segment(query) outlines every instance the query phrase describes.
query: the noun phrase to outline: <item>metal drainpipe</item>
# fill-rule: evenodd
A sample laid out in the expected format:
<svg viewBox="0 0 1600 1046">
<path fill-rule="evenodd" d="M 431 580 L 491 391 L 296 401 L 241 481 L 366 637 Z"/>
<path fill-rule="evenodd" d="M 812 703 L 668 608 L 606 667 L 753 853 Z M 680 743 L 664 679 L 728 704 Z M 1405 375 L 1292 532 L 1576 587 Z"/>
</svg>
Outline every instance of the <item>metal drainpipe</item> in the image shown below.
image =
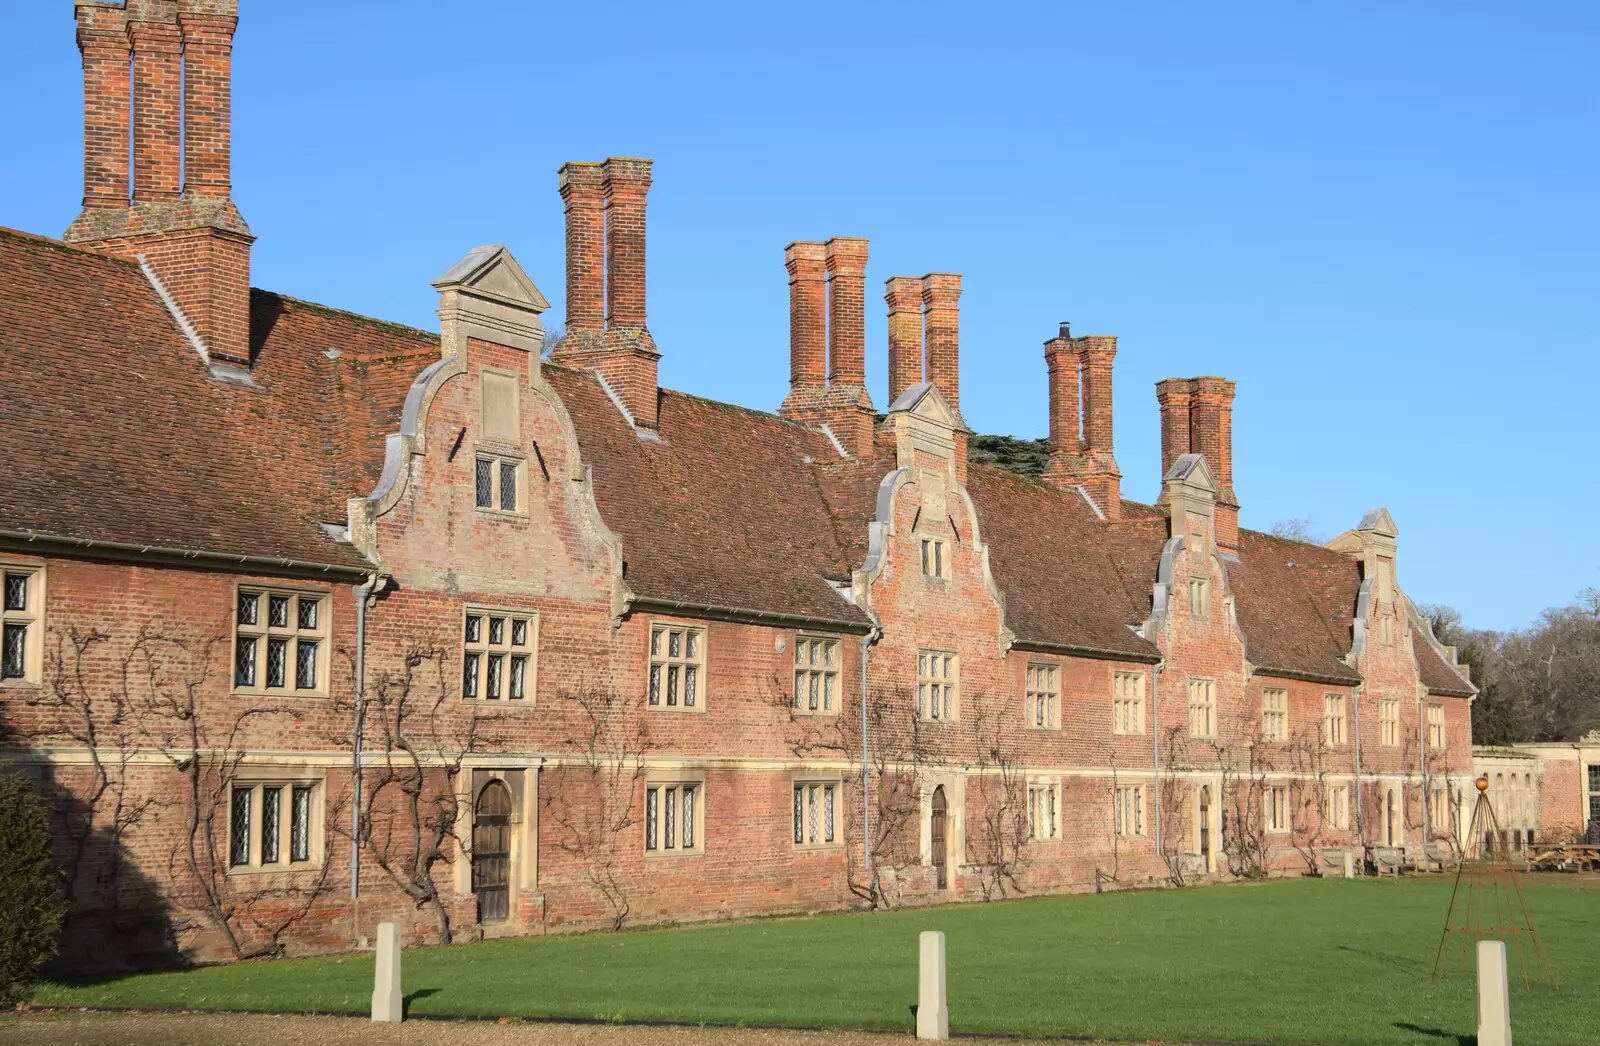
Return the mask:
<svg viewBox="0 0 1600 1046">
<path fill-rule="evenodd" d="M 1423 839 L 1425 848 L 1431 832 L 1431 789 L 1427 771 L 1425 721 L 1426 695 L 1419 695 L 1417 701 L 1419 778 L 1421 782 L 1423 817 Z"/>
<path fill-rule="evenodd" d="M 868 701 L 868 670 L 870 646 L 877 634 L 875 630 L 862 637 L 860 663 L 861 749 L 863 817 L 863 848 L 865 869 L 870 876 L 873 866 L 871 846 L 869 753 L 867 699 Z"/>
<path fill-rule="evenodd" d="M 354 660 L 355 711 L 354 716 L 352 772 L 353 786 L 351 866 L 350 873 L 350 896 L 353 901 L 359 897 L 359 845 L 361 825 L 361 803 L 362 785 L 361 768 L 364 713 L 364 656 L 367 600 L 376 587 L 378 579 L 374 576 L 353 590 L 356 600 L 356 630 Z"/>
<path fill-rule="evenodd" d="M 1365 850 L 1366 844 L 1365 840 L 1361 780 L 1360 715 L 1360 706 L 1361 686 L 1353 688 L 1353 748 L 1354 770 L 1355 815 L 1358 844 Z"/>
<path fill-rule="evenodd" d="M 1164 661 L 1153 665 L 1151 688 L 1151 701 L 1152 707 L 1151 724 L 1154 766 L 1153 807 L 1154 840 L 1157 857 L 1161 857 L 1162 828 L 1161 809 L 1159 699 L 1158 694 L 1159 676 L 1164 666 Z"/>
</svg>

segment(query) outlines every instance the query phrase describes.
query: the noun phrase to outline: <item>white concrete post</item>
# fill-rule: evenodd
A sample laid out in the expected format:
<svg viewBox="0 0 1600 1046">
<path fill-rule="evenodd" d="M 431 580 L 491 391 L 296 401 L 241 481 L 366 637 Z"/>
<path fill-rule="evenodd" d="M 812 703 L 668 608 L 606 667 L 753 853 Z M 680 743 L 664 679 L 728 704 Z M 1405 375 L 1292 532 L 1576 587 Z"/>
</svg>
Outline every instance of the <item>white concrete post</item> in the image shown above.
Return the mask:
<svg viewBox="0 0 1600 1046">
<path fill-rule="evenodd" d="M 945 959 L 945 936 L 940 931 L 925 931 L 920 934 L 919 977 L 918 1005 L 916 1019 L 916 1038 L 926 1040 L 944 1040 L 949 1038 Z"/>
<path fill-rule="evenodd" d="M 401 969 L 401 951 L 399 927 L 394 923 L 384 922 L 377 926 L 377 955 L 371 1017 L 374 1022 L 399 1022 L 403 1020 L 403 995 Z"/>
<path fill-rule="evenodd" d="M 1477 947 L 1478 1012 L 1477 1046 L 1512 1046 L 1512 1036 L 1509 1013 L 1508 969 L 1505 942 L 1498 940 L 1479 940 Z"/>
<path fill-rule="evenodd" d="M 1345 851 L 1343 855 L 1344 876 L 1347 880 L 1355 877 L 1355 867 L 1354 856 L 1350 851 Z"/>
</svg>

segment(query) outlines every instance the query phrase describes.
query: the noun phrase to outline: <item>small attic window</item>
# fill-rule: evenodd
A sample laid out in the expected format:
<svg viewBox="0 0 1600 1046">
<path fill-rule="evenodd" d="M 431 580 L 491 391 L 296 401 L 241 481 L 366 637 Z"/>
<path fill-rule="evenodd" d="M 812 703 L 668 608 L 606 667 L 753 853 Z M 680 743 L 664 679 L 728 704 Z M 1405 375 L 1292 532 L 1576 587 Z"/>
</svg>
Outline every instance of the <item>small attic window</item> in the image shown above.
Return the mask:
<svg viewBox="0 0 1600 1046">
<path fill-rule="evenodd" d="M 518 404 L 518 391 L 515 374 L 485 369 L 481 373 L 481 420 L 484 439 L 500 443 L 515 444 L 519 443 Z"/>
</svg>

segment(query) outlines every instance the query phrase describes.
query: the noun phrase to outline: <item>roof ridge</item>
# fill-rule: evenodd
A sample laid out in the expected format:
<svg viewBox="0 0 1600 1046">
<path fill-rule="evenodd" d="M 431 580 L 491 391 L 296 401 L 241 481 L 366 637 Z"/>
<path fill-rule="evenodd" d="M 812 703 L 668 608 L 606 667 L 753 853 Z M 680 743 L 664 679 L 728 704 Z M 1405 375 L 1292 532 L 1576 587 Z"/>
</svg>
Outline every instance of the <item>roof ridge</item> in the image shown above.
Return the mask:
<svg viewBox="0 0 1600 1046">
<path fill-rule="evenodd" d="M 286 294 L 252 286 L 251 292 L 270 296 L 307 309 L 411 335 L 436 341 L 440 338 L 440 334 L 393 321 L 390 321 Z"/>
<path fill-rule="evenodd" d="M 139 265 L 136 261 L 117 257 L 99 252 L 80 245 L 67 242 L 59 239 L 0 225 L 0 238 L 13 239 L 90 258 L 138 269 Z"/>
</svg>

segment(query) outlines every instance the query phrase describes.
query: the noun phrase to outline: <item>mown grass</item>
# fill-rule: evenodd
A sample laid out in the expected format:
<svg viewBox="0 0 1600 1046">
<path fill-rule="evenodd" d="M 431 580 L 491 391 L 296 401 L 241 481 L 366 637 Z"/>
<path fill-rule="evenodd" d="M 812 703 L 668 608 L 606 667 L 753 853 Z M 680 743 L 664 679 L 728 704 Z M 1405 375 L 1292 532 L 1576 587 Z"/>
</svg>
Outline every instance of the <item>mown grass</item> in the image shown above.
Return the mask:
<svg viewBox="0 0 1600 1046">
<path fill-rule="evenodd" d="M 911 1028 L 919 930 L 938 929 L 947 934 L 950 1024 L 959 1032 L 1294 1044 L 1450 1044 L 1470 1042 L 1475 1030 L 1475 998 L 1470 977 L 1434 983 L 1430 976 L 1453 880 L 1446 876 L 1395 881 L 1285 881 L 1259 885 L 1062 897 L 573 937 L 512 940 L 405 952 L 404 977 L 412 1014 L 548 1017 L 894 1029 Z M 370 955 L 206 967 L 76 984 L 46 983 L 36 996 L 39 1005 L 248 1009 L 310 1013 L 367 1012 L 373 975 Z M 1600 892 L 1590 880 L 1527 876 L 1525 890 L 1562 988 L 1512 986 L 1513 1025 L 1518 1046 L 1590 1046 L 1600 1039 L 1596 984 L 1600 982 Z"/>
</svg>

